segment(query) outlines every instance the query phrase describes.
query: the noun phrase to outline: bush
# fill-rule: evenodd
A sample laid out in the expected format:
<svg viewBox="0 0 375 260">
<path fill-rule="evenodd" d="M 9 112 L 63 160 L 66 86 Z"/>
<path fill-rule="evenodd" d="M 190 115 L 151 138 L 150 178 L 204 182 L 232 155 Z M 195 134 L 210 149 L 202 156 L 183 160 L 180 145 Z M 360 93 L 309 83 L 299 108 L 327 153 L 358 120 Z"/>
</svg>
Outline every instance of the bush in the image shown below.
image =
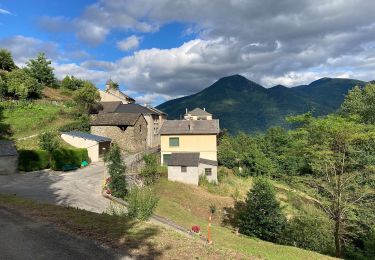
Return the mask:
<svg viewBox="0 0 375 260">
<path fill-rule="evenodd" d="M 145 167 L 142 168 L 141 173 L 142 178 L 145 184 L 148 185 L 152 184 L 160 177 L 161 173 L 160 174 L 159 169 L 158 164 L 159 166 L 157 155 L 153 154 L 147 154 L 145 155 L 144 155 L 143 159 L 145 163 Z"/>
<path fill-rule="evenodd" d="M 254 236 L 266 241 L 277 242 L 282 242 L 287 222 L 286 218 L 283 213 L 279 202 L 276 198 L 276 193 L 273 186 L 267 179 L 261 178 L 255 179 L 253 188 L 249 192 L 245 204 L 246 204 L 245 208 L 237 214 L 238 224 L 240 233 L 250 236 Z"/>
<path fill-rule="evenodd" d="M 62 170 L 62 169 L 65 164 L 71 164 L 80 167 L 82 161 L 89 161 L 87 149 L 72 149 L 61 148 L 57 149 L 52 152 L 51 167 L 54 170 Z"/>
<path fill-rule="evenodd" d="M 47 151 L 39 150 L 20 150 L 19 153 L 19 157 L 18 166 L 19 170 L 24 171 L 33 171 L 40 170 L 48 168 L 49 164 L 49 154 Z"/>
<path fill-rule="evenodd" d="M 49 152 L 50 153 L 59 148 L 60 144 L 57 134 L 57 133 L 50 132 L 46 132 L 41 134 L 40 134 L 38 138 L 38 145 L 40 148 L 41 149 Z"/>
<path fill-rule="evenodd" d="M 331 230 L 332 230 L 332 224 L 326 216 L 315 208 L 311 207 L 302 212 L 289 221 L 287 231 L 285 235 L 285 240 L 288 241 L 289 239 L 289 244 L 302 248 L 315 251 L 326 254 L 334 253 L 334 242 Z"/>
<path fill-rule="evenodd" d="M 154 195 L 151 189 L 147 188 L 141 188 L 135 187 L 130 190 L 130 191 L 127 197 L 128 207 L 128 217 L 133 218 L 141 220 L 146 220 L 150 218 L 154 211 L 157 205 L 159 199 Z"/>
</svg>

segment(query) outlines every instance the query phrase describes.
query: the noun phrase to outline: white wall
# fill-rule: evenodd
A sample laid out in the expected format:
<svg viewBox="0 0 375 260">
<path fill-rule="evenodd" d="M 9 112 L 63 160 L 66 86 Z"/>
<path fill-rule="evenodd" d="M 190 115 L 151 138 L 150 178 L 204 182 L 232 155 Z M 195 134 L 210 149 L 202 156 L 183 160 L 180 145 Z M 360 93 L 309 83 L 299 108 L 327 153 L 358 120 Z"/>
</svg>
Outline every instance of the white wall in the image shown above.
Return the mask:
<svg viewBox="0 0 375 260">
<path fill-rule="evenodd" d="M 204 175 L 205 175 L 205 168 L 211 168 L 212 170 L 212 172 L 210 176 L 206 176 L 208 181 L 211 182 L 218 182 L 217 177 L 217 166 L 210 165 L 201 163 L 199 165 L 199 176 Z"/>
<path fill-rule="evenodd" d="M 198 167 L 187 167 L 187 171 L 185 172 L 181 172 L 181 166 L 168 166 L 168 180 L 172 181 L 176 181 L 197 186 L 198 186 L 199 179 L 198 172 Z"/>
<path fill-rule="evenodd" d="M 64 141 L 73 146 L 79 148 L 87 148 L 88 152 L 88 155 L 91 161 L 91 162 L 95 162 L 99 161 L 99 143 L 95 141 L 91 140 L 88 140 L 83 138 L 71 136 L 66 134 L 62 134 L 61 137 Z"/>
</svg>

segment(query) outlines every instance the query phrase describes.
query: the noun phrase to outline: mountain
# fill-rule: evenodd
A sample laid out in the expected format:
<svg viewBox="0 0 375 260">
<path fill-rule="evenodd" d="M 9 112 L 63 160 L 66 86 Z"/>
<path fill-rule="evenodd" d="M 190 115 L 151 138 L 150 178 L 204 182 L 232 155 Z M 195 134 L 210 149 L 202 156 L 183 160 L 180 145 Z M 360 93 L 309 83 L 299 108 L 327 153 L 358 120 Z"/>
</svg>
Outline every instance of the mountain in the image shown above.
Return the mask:
<svg viewBox="0 0 375 260">
<path fill-rule="evenodd" d="M 235 75 L 222 78 L 207 88 L 195 94 L 168 101 L 156 107 L 167 113 L 169 119 L 179 119 L 185 112 L 186 108 L 191 110 L 197 107 L 205 107 L 207 111 L 213 114 L 214 118 L 220 119 L 221 128 L 225 128 L 234 133 L 239 131 L 252 132 L 258 132 L 263 131 L 272 126 L 286 126 L 285 117 L 289 115 L 294 115 L 312 111 L 317 115 L 324 115 L 332 112 L 338 109 L 348 91 L 356 85 L 364 86 L 367 82 L 351 79 L 329 78 L 323 78 L 313 82 L 308 85 L 303 85 L 291 88 L 280 85 L 275 86 L 271 88 L 265 88 L 258 84 L 239 75 Z"/>
</svg>

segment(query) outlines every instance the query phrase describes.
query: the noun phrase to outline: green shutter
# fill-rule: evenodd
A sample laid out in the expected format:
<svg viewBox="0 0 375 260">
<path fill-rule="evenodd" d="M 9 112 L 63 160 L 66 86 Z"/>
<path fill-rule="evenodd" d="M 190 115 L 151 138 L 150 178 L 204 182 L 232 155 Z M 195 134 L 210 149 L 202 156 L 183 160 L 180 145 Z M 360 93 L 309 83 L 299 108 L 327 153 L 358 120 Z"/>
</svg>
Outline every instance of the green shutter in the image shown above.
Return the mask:
<svg viewBox="0 0 375 260">
<path fill-rule="evenodd" d="M 169 146 L 172 147 L 178 147 L 179 145 L 179 138 L 177 137 L 172 137 L 174 138 L 169 138 Z"/>
</svg>

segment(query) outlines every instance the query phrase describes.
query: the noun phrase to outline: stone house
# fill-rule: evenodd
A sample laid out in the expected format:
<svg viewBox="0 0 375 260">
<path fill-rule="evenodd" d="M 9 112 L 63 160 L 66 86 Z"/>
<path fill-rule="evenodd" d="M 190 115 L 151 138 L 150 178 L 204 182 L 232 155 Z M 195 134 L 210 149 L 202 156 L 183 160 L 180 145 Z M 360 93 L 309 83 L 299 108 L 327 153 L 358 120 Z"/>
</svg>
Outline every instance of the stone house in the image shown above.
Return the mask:
<svg viewBox="0 0 375 260">
<path fill-rule="evenodd" d="M 61 133 L 61 138 L 66 142 L 71 145 L 78 148 L 87 148 L 89 158 L 90 158 L 91 162 L 96 162 L 102 159 L 106 151 L 110 150 L 111 144 L 111 139 L 106 137 L 96 135 L 78 131 L 72 131 L 68 132 Z"/>
<path fill-rule="evenodd" d="M 9 174 L 13 174 L 18 172 L 18 154 L 14 144 L 12 141 L 0 140 L 0 175 Z"/>
<path fill-rule="evenodd" d="M 90 124 L 90 128 L 91 134 L 109 138 L 115 143 L 117 143 L 123 152 L 133 153 L 145 150 L 147 146 L 147 122 L 144 116 L 140 113 L 116 113 L 100 113 L 93 115 Z"/>
<path fill-rule="evenodd" d="M 207 112 L 205 108 L 201 109 L 200 108 L 196 108 L 191 111 L 188 111 L 188 109 L 186 109 L 186 114 L 185 112 L 184 119 L 187 120 L 212 120 L 212 114 Z"/>
<path fill-rule="evenodd" d="M 200 158 L 200 153 L 172 153 L 169 159 L 168 166 L 168 179 L 172 181 L 176 181 L 184 183 L 198 186 L 200 176 L 205 176 L 209 182 L 217 182 L 217 161 L 209 160 Z"/>
<path fill-rule="evenodd" d="M 104 92 L 103 90 L 99 90 L 100 97 L 102 102 L 114 102 L 118 101 L 124 104 L 131 104 L 135 102 L 135 100 L 122 92 L 118 89 L 118 85 L 110 79 L 106 81 L 106 83 Z"/>
<path fill-rule="evenodd" d="M 137 104 L 124 104 L 118 100 L 114 102 L 100 102 L 98 114 L 105 114 L 109 115 L 115 113 L 127 113 L 142 114 L 145 119 L 147 123 L 147 136 L 146 141 L 147 147 L 154 147 L 160 145 L 160 141 L 159 130 L 161 126 L 166 119 L 167 115 L 163 112 L 153 107 L 148 105 L 144 106 Z"/>
</svg>

